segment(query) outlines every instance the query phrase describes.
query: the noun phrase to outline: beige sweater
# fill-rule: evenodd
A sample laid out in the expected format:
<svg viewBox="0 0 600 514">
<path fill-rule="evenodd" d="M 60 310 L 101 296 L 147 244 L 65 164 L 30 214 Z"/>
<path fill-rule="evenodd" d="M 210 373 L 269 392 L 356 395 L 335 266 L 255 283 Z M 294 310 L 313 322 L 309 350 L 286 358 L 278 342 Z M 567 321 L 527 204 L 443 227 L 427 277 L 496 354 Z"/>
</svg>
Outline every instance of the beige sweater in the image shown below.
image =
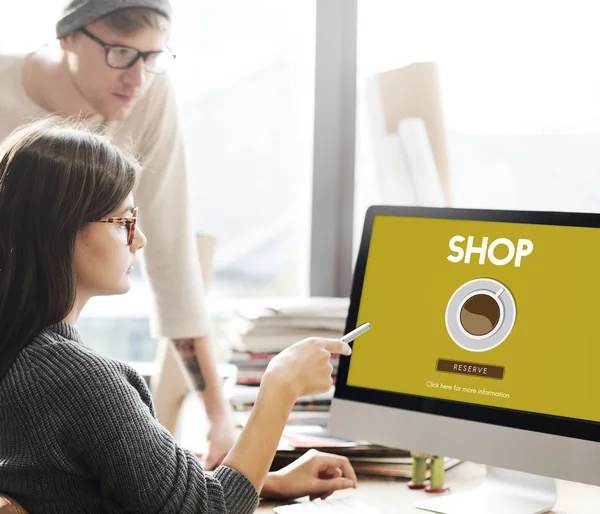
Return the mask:
<svg viewBox="0 0 600 514">
<path fill-rule="evenodd" d="M 139 208 L 139 224 L 149 241 L 143 253 L 143 269 L 153 292 L 154 315 L 151 326 L 153 336 L 173 338 L 199 337 L 208 334 L 209 328 L 204 302 L 202 278 L 189 210 L 188 185 L 180 119 L 172 87 L 166 76 L 157 76 L 145 97 L 140 100 L 127 120 L 123 122 L 106 121 L 99 115 L 85 119 L 84 125 L 109 136 L 114 143 L 139 159 L 143 167 L 133 196 Z M 0 141 L 19 126 L 51 114 L 28 98 L 23 85 L 22 76 L 24 56 L 0 55 Z"/>
</svg>

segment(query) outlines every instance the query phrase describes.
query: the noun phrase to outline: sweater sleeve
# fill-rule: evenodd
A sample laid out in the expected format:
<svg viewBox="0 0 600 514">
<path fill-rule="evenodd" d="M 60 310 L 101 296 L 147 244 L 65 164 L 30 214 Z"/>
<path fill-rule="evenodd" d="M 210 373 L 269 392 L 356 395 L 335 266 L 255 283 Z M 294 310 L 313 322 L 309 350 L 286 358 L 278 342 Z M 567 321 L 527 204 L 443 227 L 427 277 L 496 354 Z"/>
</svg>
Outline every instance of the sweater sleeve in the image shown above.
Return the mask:
<svg viewBox="0 0 600 514">
<path fill-rule="evenodd" d="M 160 513 L 249 514 L 255 511 L 258 501 L 258 494 L 249 480 L 236 470 L 222 466 L 211 475 L 204 472 L 198 458 L 190 452 L 178 446 L 168 431 L 157 422 L 153 415 L 149 393 L 141 377 L 121 363 L 97 357 L 90 363 L 89 356 L 80 363 L 74 357 L 67 386 L 63 392 L 64 404 L 62 408 L 64 424 L 62 432 L 68 434 L 66 443 L 71 449 L 72 457 L 85 465 L 99 485 L 104 499 L 117 502 L 128 512 Z"/>
<path fill-rule="evenodd" d="M 155 316 L 152 321 L 151 331 L 154 337 L 183 338 L 201 337 L 209 333 L 209 325 L 205 307 L 202 277 L 190 212 L 188 182 L 180 117 L 172 85 L 165 76 L 158 76 L 155 81 L 142 108 L 144 115 L 138 122 L 143 124 L 143 135 L 136 145 L 142 169 L 134 196 L 139 208 L 139 226 L 146 234 L 148 241 L 143 253 L 143 266 L 153 292 Z"/>
</svg>

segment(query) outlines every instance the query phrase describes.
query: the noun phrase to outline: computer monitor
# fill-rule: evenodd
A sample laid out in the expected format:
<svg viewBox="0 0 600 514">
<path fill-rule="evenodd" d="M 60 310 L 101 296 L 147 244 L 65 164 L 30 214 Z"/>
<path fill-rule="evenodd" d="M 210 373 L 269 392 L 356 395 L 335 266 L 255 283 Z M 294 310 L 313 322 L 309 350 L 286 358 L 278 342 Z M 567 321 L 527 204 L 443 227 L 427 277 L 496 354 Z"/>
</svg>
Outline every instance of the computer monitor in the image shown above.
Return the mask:
<svg viewBox="0 0 600 514">
<path fill-rule="evenodd" d="M 600 486 L 600 215 L 591 214 L 374 206 L 367 211 L 354 275 L 346 329 L 350 330 L 368 321 L 373 328 L 353 342 L 353 354 L 340 360 L 328 431 L 335 436 L 488 464 L 488 478 L 476 492 L 440 496 L 415 505 L 436 512 L 533 514 L 550 511 L 557 497 L 553 477 Z"/>
</svg>

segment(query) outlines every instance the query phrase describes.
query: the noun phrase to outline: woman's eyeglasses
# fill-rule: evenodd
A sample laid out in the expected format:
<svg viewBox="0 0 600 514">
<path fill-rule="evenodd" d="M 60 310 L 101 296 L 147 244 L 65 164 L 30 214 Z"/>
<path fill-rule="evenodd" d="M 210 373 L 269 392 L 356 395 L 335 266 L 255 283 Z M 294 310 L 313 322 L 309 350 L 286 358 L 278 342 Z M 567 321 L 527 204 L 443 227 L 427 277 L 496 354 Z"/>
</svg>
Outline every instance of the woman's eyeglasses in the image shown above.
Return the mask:
<svg viewBox="0 0 600 514">
<path fill-rule="evenodd" d="M 167 50 L 142 52 L 133 48 L 121 45 L 108 44 L 84 28 L 79 31 L 100 45 L 105 49 L 105 60 L 107 65 L 112 68 L 119 69 L 129 69 L 142 57 L 145 69 L 148 73 L 157 74 L 162 74 L 168 69 L 176 57 L 167 47 Z"/>
<path fill-rule="evenodd" d="M 92 220 L 93 222 L 112 223 L 121 224 L 126 226 L 127 230 L 127 244 L 129 247 L 132 243 L 136 232 L 137 212 L 137 207 L 134 207 L 131 212 L 132 212 L 132 217 L 103 217 Z"/>
</svg>

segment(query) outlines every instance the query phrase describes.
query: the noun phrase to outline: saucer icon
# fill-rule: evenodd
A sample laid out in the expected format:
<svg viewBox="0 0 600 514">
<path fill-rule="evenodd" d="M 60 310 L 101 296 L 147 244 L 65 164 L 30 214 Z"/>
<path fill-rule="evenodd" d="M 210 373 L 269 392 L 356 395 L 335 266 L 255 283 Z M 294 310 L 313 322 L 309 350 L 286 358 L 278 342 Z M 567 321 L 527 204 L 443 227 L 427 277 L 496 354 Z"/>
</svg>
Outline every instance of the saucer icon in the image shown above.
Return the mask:
<svg viewBox="0 0 600 514">
<path fill-rule="evenodd" d="M 445 318 L 447 331 L 456 344 L 466 350 L 474 352 L 482 352 L 490 350 L 501 344 L 509 335 L 514 325 L 516 317 L 516 307 L 514 299 L 508 288 L 496 280 L 484 278 L 479 278 L 466 283 L 459 287 L 449 300 L 446 310 Z"/>
</svg>

